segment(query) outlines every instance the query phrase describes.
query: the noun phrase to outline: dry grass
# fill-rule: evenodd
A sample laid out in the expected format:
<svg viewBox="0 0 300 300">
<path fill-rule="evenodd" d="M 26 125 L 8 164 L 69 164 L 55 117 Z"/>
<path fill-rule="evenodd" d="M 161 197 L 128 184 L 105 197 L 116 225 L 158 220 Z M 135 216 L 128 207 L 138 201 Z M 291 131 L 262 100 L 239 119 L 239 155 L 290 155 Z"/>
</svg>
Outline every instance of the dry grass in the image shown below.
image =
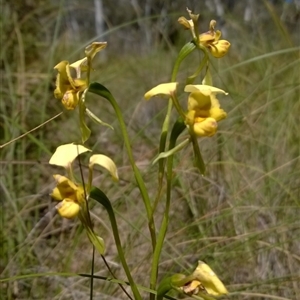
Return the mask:
<svg viewBox="0 0 300 300">
<path fill-rule="evenodd" d="M 268 27 L 252 33 L 235 21 L 230 19 L 227 29 L 232 48 L 228 56 L 215 62 L 214 84 L 228 91 L 230 95 L 221 99 L 222 105 L 229 113 L 227 119 L 221 123 L 219 133 L 213 138 L 199 140 L 208 171 L 207 177 L 201 178 L 192 165 L 192 152 L 189 148 L 176 155 L 174 184 L 170 224 L 160 264 L 159 277 L 176 272 L 187 273 L 193 269 L 199 258 L 209 263 L 232 293 L 229 299 L 295 299 L 300 296 L 299 274 L 300 264 L 300 195 L 299 82 L 299 49 L 292 32 L 279 30 L 270 18 Z M 77 116 L 65 112 L 61 117 L 26 137 L 1 149 L 1 206 L 2 210 L 1 251 L 1 278 L 24 277 L 1 283 L 1 299 L 88 299 L 90 280 L 62 273 L 90 273 L 92 247 L 77 221 L 66 221 L 55 215 L 49 194 L 53 186 L 52 173 L 60 171 L 47 163 L 52 152 L 60 144 L 78 140 Z M 54 43 L 35 48 L 37 60 L 27 48 L 28 35 L 17 21 L 6 20 L 4 25 L 14 29 L 1 52 L 2 58 L 1 144 L 40 124 L 61 110 L 61 106 L 52 96 L 53 85 L 52 66 L 62 59 L 77 59 L 78 50 L 61 42 L 64 38 L 58 34 L 53 38 Z M 141 169 L 151 196 L 156 195 L 157 167 L 149 165 L 157 150 L 159 129 L 163 118 L 165 104 L 160 101 L 143 102 L 143 93 L 156 84 L 168 80 L 176 49 L 169 50 L 155 49 L 148 55 L 137 55 L 110 53 L 106 61 L 99 64 L 92 77 L 107 86 L 119 101 L 128 125 L 136 160 Z M 122 138 L 112 110 L 101 100 L 91 97 L 87 104 L 95 113 L 115 127 L 114 131 L 92 125 L 93 131 L 89 146 L 101 153 L 112 156 L 119 167 L 120 184 L 113 183 L 102 173 L 96 173 L 96 181 L 111 199 L 117 215 L 124 249 L 134 276 L 139 284 L 148 286 L 151 257 L 151 249 L 144 208 L 123 147 Z M 119 278 L 125 278 L 119 262 L 107 216 L 104 210 L 92 202 L 92 214 L 98 234 L 104 237 L 107 247 L 106 258 Z M 118 286 L 102 280 L 95 280 L 94 299 L 126 299 Z M 95 265 L 96 276 L 109 276 L 101 259 L 96 256 Z M 180 75 L 184 78 L 199 60 L 194 55 Z M 161 202 L 156 218 L 158 225 L 164 208 Z M 49 7 L 49 20 L 58 21 Z M 24 21 L 30 33 L 32 19 Z M 85 44 L 78 42 L 75 48 Z M 16 50 L 10 50 L 13 43 Z M 113 40 L 113 32 L 108 39 Z"/>
</svg>

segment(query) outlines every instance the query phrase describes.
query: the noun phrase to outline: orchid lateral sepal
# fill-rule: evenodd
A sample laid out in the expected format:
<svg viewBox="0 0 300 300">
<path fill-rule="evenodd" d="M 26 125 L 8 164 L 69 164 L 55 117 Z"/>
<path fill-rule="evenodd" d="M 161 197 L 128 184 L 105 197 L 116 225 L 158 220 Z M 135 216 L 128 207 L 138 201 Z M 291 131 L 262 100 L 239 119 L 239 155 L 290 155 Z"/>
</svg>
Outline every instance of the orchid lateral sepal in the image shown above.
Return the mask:
<svg viewBox="0 0 300 300">
<path fill-rule="evenodd" d="M 79 155 L 86 152 L 91 152 L 91 150 L 82 145 L 73 143 L 69 143 L 71 144 L 65 144 L 58 146 L 54 153 L 51 157 L 49 161 L 49 164 L 54 165 L 61 166 L 67 169 L 71 165 L 78 155 Z"/>
<path fill-rule="evenodd" d="M 79 103 L 79 120 L 81 135 L 82 143 L 85 143 L 89 138 L 91 134 L 91 131 L 86 124 L 85 119 L 86 108 L 85 101 L 86 94 L 88 90 L 87 88 L 82 95 L 81 100 Z"/>
</svg>

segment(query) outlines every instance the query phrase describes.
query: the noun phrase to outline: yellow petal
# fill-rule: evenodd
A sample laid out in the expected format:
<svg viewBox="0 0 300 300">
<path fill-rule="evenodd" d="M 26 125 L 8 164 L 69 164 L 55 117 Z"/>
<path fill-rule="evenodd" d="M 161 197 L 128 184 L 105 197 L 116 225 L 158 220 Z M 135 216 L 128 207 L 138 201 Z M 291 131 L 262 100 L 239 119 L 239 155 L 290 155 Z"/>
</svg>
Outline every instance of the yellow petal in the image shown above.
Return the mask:
<svg viewBox="0 0 300 300">
<path fill-rule="evenodd" d="M 193 110 L 205 110 L 208 112 L 211 107 L 211 97 L 202 93 L 198 92 L 193 92 L 189 95 L 188 100 L 188 111 Z"/>
<path fill-rule="evenodd" d="M 66 71 L 66 66 L 69 64 L 68 61 L 62 61 L 53 68 L 58 70 L 58 73 L 56 79 L 56 88 L 54 92 L 54 94 L 55 98 L 61 100 L 67 90 L 72 89 L 72 87 L 69 81 Z"/>
<path fill-rule="evenodd" d="M 58 73 L 57 82 L 59 79 L 59 83 L 61 86 L 65 85 L 70 85 L 72 90 L 76 88 L 74 81 L 71 75 L 70 70 L 69 62 L 67 61 L 62 61 L 54 67 L 54 69 L 58 70 Z"/>
<path fill-rule="evenodd" d="M 78 186 L 76 192 L 76 200 L 79 204 L 83 204 L 85 203 L 86 195 L 88 198 L 88 194 L 87 196 L 86 193 L 83 187 L 82 186 Z"/>
<path fill-rule="evenodd" d="M 219 40 L 221 36 L 221 31 L 219 30 L 218 29 L 215 33 L 215 41 L 219 41 Z"/>
<path fill-rule="evenodd" d="M 213 108 L 217 107 L 218 109 L 220 106 L 219 100 L 216 98 L 215 94 L 213 94 L 210 96 L 211 100 L 211 107 Z"/>
<path fill-rule="evenodd" d="M 228 292 L 225 286 L 224 285 L 213 271 L 208 265 L 201 261 L 199 261 L 196 269 L 193 273 L 193 274 L 202 284 L 210 295 L 218 295 L 227 294 Z"/>
<path fill-rule="evenodd" d="M 188 110 L 187 114 L 186 115 L 185 123 L 190 126 L 192 126 L 194 123 L 195 115 L 196 111 L 194 110 Z"/>
<path fill-rule="evenodd" d="M 81 145 L 76 145 L 78 144 L 70 143 L 72 144 L 67 144 L 59 146 L 56 150 L 54 154 L 52 156 L 49 162 L 49 164 L 61 166 L 67 168 L 68 168 L 78 155 L 91 150 Z"/>
<path fill-rule="evenodd" d="M 189 29 L 193 30 L 194 28 L 194 24 L 192 20 L 188 20 L 184 17 L 183 16 L 179 18 L 178 21 L 185 29 Z"/>
<path fill-rule="evenodd" d="M 199 40 L 200 44 L 204 45 L 205 46 L 209 45 L 208 44 L 213 42 L 214 40 L 215 42 L 215 33 L 211 31 L 210 31 L 203 33 L 199 35 Z"/>
<path fill-rule="evenodd" d="M 204 95 L 209 96 L 213 93 L 221 93 L 226 95 L 229 94 L 225 92 L 225 91 L 212 86 L 206 85 L 186 85 L 184 91 L 187 92 L 191 93 L 194 92 L 199 92 L 203 94 Z"/>
<path fill-rule="evenodd" d="M 190 283 L 183 286 L 180 288 L 184 291 L 183 292 L 189 295 L 197 295 L 202 285 L 200 284 L 202 283 L 197 280 L 194 280 L 190 282 Z"/>
<path fill-rule="evenodd" d="M 59 188 L 58 190 L 57 186 L 56 189 L 55 187 L 50 195 L 52 198 L 58 201 L 62 201 L 64 198 L 64 197 L 61 192 Z"/>
<path fill-rule="evenodd" d="M 202 81 L 202 85 L 207 85 L 212 86 L 212 78 L 211 73 L 209 69 L 207 69 L 204 79 Z"/>
<path fill-rule="evenodd" d="M 57 175 L 53 175 L 57 183 L 57 185 L 55 189 L 53 191 L 51 195 L 54 199 L 58 200 L 62 200 L 65 198 L 71 198 L 74 200 L 76 200 L 76 193 L 78 189 L 77 185 L 67 178 L 67 177 L 56 174 Z"/>
<path fill-rule="evenodd" d="M 81 76 L 81 72 L 86 72 L 88 68 L 87 63 L 87 57 L 84 58 L 75 62 L 71 64 L 70 63 L 70 67 L 74 68 L 76 70 L 76 74 L 77 76 L 75 77 L 80 78 Z"/>
<path fill-rule="evenodd" d="M 100 165 L 101 166 L 108 170 L 112 177 L 116 180 L 118 180 L 118 175 L 117 168 L 115 164 L 112 159 L 107 156 L 100 154 L 95 154 L 90 157 L 89 163 L 89 167 L 92 168 L 93 168 L 94 164 Z"/>
<path fill-rule="evenodd" d="M 226 40 L 219 40 L 209 45 L 208 48 L 214 57 L 219 58 L 221 58 L 226 55 L 229 49 L 231 44 Z"/>
<path fill-rule="evenodd" d="M 90 57 L 91 61 L 93 58 L 97 53 L 107 47 L 107 42 L 93 42 L 92 44 L 88 45 L 85 49 L 85 53 L 87 57 Z"/>
<path fill-rule="evenodd" d="M 212 136 L 216 133 L 217 129 L 217 122 L 215 119 L 211 118 L 206 118 L 203 122 L 201 119 L 201 122 L 197 122 L 197 118 L 195 118 L 195 122 L 193 128 L 194 131 L 197 136 L 208 136 L 208 137 Z"/>
<path fill-rule="evenodd" d="M 77 92 L 73 90 L 68 90 L 70 91 L 66 91 L 66 92 L 61 100 L 62 103 L 67 110 L 74 110 L 76 107 L 79 101 L 78 93 Z"/>
<path fill-rule="evenodd" d="M 161 95 L 165 95 L 169 96 L 175 92 L 177 87 L 178 82 L 173 82 L 169 83 L 166 83 L 160 84 L 157 86 L 153 88 L 144 95 L 145 99 L 148 100 L 152 97 L 155 96 Z"/>
<path fill-rule="evenodd" d="M 56 205 L 56 208 L 59 214 L 63 217 L 69 219 L 71 219 L 77 216 L 80 210 L 80 205 L 77 203 L 76 203 L 69 199 L 64 199 L 63 201 Z"/>
<path fill-rule="evenodd" d="M 227 113 L 222 109 L 221 109 L 218 107 L 213 107 L 215 108 L 211 108 L 209 112 L 210 117 L 216 119 L 214 120 L 219 121 L 227 117 Z"/>
</svg>

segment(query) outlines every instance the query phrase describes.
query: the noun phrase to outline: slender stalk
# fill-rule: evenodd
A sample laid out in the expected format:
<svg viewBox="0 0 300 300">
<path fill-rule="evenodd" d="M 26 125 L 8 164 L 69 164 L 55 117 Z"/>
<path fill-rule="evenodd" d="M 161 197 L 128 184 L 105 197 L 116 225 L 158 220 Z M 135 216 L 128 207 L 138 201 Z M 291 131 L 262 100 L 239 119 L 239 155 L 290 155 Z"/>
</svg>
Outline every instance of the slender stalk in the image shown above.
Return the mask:
<svg viewBox="0 0 300 300">
<path fill-rule="evenodd" d="M 128 266 L 126 260 L 121 243 L 119 232 L 114 212 L 111 204 L 109 200 L 105 194 L 100 190 L 97 188 L 93 188 L 90 193 L 90 197 L 94 199 L 105 207 L 109 216 L 110 221 L 112 228 L 113 233 L 119 257 L 129 282 L 135 299 L 138 300 L 142 300 L 142 298 L 140 294 L 136 284 L 132 276 Z"/>
<path fill-rule="evenodd" d="M 103 261 L 110 273 L 115 280 L 116 278 L 116 277 L 113 272 L 111 268 L 103 255 L 101 255 Z M 118 283 L 118 284 L 122 290 L 123 290 L 126 295 L 127 295 L 128 299 L 133 300 L 133 299 L 126 290 L 121 283 Z"/>
<path fill-rule="evenodd" d="M 156 287 L 157 278 L 159 261 L 167 230 L 169 221 L 169 216 L 171 197 L 172 178 L 173 160 L 174 155 L 172 155 L 167 158 L 167 188 L 166 201 L 166 205 L 162 222 L 160 230 L 158 235 L 157 242 L 153 257 L 151 273 L 150 278 L 150 286 Z M 150 300 L 155 299 L 155 295 L 151 294 L 150 295 Z"/>
<path fill-rule="evenodd" d="M 171 78 L 171 82 L 175 82 L 181 64 L 184 59 L 195 49 L 196 49 L 196 45 L 192 42 L 191 42 L 183 46 L 177 57 L 172 71 Z M 167 112 L 164 120 L 161 132 L 159 146 L 159 153 L 164 152 L 165 150 L 167 137 L 169 130 L 171 113 L 173 106 L 173 102 L 171 97 L 168 102 Z M 153 207 L 152 215 L 154 213 L 157 205 L 160 199 L 162 189 L 164 174 L 165 159 L 161 159 L 159 162 L 158 181 L 158 190 Z"/>
<path fill-rule="evenodd" d="M 121 111 L 118 105 L 114 99 L 113 98 L 112 104 L 115 110 L 120 126 L 124 140 L 125 146 L 126 147 L 130 163 L 134 172 L 135 178 L 142 196 L 146 210 L 147 214 L 149 229 L 151 237 L 152 245 L 153 249 L 155 249 L 156 243 L 156 235 L 155 224 L 153 218 L 152 209 L 150 199 L 144 182 L 141 175 L 140 171 L 137 166 L 136 166 L 131 147 L 126 127 Z"/>
<path fill-rule="evenodd" d="M 135 162 L 132 151 L 128 134 L 125 123 L 123 118 L 122 113 L 116 101 L 112 95 L 105 87 L 98 83 L 94 83 L 90 85 L 89 90 L 91 92 L 99 95 L 103 97 L 109 101 L 113 107 L 119 122 L 121 131 L 124 139 L 124 143 L 126 148 L 130 163 L 132 167 L 138 187 L 141 193 L 144 204 L 146 210 L 148 221 L 148 225 L 151 238 L 153 251 L 154 251 L 156 244 L 156 233 L 155 224 L 153 218 L 151 203 L 147 189 L 141 175 L 140 171 L 136 165 Z"/>
<path fill-rule="evenodd" d="M 93 244 L 92 259 L 91 271 L 90 286 L 90 300 L 93 300 L 93 291 L 94 275 L 94 267 L 95 259 L 94 261 L 95 255 L 95 248 Z"/>
<path fill-rule="evenodd" d="M 168 224 L 168 217 L 165 213 L 169 214 L 170 196 L 168 201 L 168 196 L 167 194 L 166 206 L 164 215 L 161 227 L 158 238 L 159 242 L 155 247 L 153 256 L 151 273 L 150 278 L 150 288 L 154 290 L 156 289 L 157 276 L 159 260 Z M 173 102 L 171 97 L 168 102 L 167 112 L 164 120 L 160 137 L 159 149 L 159 153 L 164 152 L 166 148 L 166 143 L 167 137 L 169 130 L 171 113 L 173 106 Z M 195 49 L 196 49 L 196 45 L 192 42 L 184 45 L 178 55 L 173 68 L 171 76 L 171 82 L 175 82 L 181 64 L 184 59 Z M 152 210 L 151 215 L 150 221 L 154 223 L 153 215 L 155 211 L 162 194 L 163 182 L 165 171 L 165 159 L 159 160 L 158 181 L 158 191 L 156 195 Z M 150 300 L 154 300 L 156 295 L 150 294 Z M 168 158 L 168 161 L 173 159 L 173 156 Z M 149 226 L 151 227 L 154 226 L 150 223 Z"/>
</svg>

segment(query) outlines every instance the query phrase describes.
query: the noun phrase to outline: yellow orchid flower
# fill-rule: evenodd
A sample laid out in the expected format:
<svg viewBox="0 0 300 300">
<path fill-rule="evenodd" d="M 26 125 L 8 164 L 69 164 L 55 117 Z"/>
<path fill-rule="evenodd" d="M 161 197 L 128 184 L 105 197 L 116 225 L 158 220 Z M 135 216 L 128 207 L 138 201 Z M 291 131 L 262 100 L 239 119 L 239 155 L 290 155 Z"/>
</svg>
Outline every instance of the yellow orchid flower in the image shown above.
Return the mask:
<svg viewBox="0 0 300 300">
<path fill-rule="evenodd" d="M 185 278 L 190 280 L 180 287 L 180 288 L 184 293 L 190 295 L 190 296 L 197 295 L 204 299 L 211 299 L 211 297 L 206 297 L 206 295 L 218 296 L 228 294 L 228 291 L 222 282 L 208 265 L 201 261 L 198 261 L 198 265 L 194 272 L 190 275 Z"/>
<path fill-rule="evenodd" d="M 90 58 L 92 60 L 97 53 L 107 47 L 107 42 L 93 42 L 93 43 L 89 45 L 85 48 L 85 52 L 86 56 Z"/>
<path fill-rule="evenodd" d="M 90 62 L 98 52 L 105 48 L 107 44 L 106 42 L 95 42 L 90 45 L 86 47 L 85 51 L 86 57 L 75 62 L 71 64 L 67 61 L 62 61 L 54 67 L 58 72 L 56 80 L 56 88 L 54 92 L 55 98 L 62 101 L 62 103 L 66 109 L 70 110 L 74 110 L 78 104 L 81 92 L 82 92 L 87 88 L 88 84 L 88 79 L 82 79 L 82 72 L 88 72 L 91 67 Z M 77 76 L 72 76 L 71 68 L 75 70 L 75 75 Z"/>
<path fill-rule="evenodd" d="M 198 32 L 198 26 L 199 14 L 193 14 L 192 11 L 187 8 L 188 9 L 186 9 L 188 13 L 190 18 L 189 20 L 184 17 L 183 16 L 178 19 L 179 24 L 181 24 L 185 29 L 189 29 L 191 32 L 192 36 L 194 40 L 197 40 Z"/>
<path fill-rule="evenodd" d="M 182 25 L 184 28 L 185 29 L 194 30 L 194 24 L 192 20 L 191 19 L 189 20 L 182 16 L 182 18 L 181 16 L 178 20 L 178 23 Z"/>
<path fill-rule="evenodd" d="M 190 94 L 188 98 L 188 111 L 186 115 L 186 123 L 193 131 L 196 135 L 201 136 L 212 136 L 216 133 L 217 127 L 217 122 L 223 119 L 227 116 L 226 112 L 220 108 L 220 104 L 217 98 L 216 99 L 216 94 L 219 93 L 227 95 L 226 91 L 207 85 L 187 85 L 184 90 L 185 92 L 189 92 Z"/>
<path fill-rule="evenodd" d="M 87 231 L 87 235 L 92 243 L 101 254 L 105 252 L 105 247 L 103 239 L 95 234 L 93 228 L 89 212 L 87 203 L 92 185 L 93 175 L 93 169 L 95 165 L 99 165 L 109 171 L 114 180 L 118 180 L 118 174 L 116 164 L 108 157 L 101 154 L 96 154 L 91 156 L 89 162 L 89 176 L 85 186 L 76 183 L 73 178 L 72 162 L 76 159 L 77 156 L 83 153 L 92 151 L 91 150 L 81 145 L 72 143 L 59 146 L 48 162 L 53 165 L 62 166 L 68 171 L 70 179 L 64 176 L 56 174 L 54 177 L 57 183 L 51 194 L 52 198 L 61 202 L 55 206 L 60 215 L 65 218 L 71 219 L 77 216 Z"/>
<path fill-rule="evenodd" d="M 61 100 L 66 109 L 71 110 L 75 109 L 79 101 L 79 94 L 87 88 L 87 81 L 79 78 L 73 78 L 71 75 L 71 69 L 69 68 L 73 68 L 78 71 L 75 72 L 79 75 L 77 62 L 71 65 L 70 65 L 68 61 L 62 61 L 54 67 L 58 72 L 56 80 L 56 88 L 54 92 L 55 99 Z"/>
<path fill-rule="evenodd" d="M 70 219 L 76 217 L 80 210 L 80 205 L 84 204 L 85 200 L 84 199 L 84 191 L 83 187 L 76 184 L 66 177 L 57 174 L 53 175 L 57 183 L 56 187 L 54 189 L 51 195 L 52 198 L 58 201 L 62 201 L 56 206 L 57 211 L 62 217 Z"/>
<path fill-rule="evenodd" d="M 95 154 L 90 157 L 89 164 L 89 180 L 86 187 L 86 192 L 84 192 L 84 187 L 76 183 L 64 176 L 58 175 L 54 175 L 55 180 L 57 181 L 57 185 L 54 189 L 51 195 L 55 200 L 61 201 L 56 207 L 61 216 L 67 218 L 73 218 L 79 213 L 81 204 L 82 206 L 85 202 L 84 194 L 87 198 L 90 190 L 88 190 L 92 183 L 92 177 L 94 165 L 99 165 L 109 171 L 114 180 L 118 180 L 118 174 L 116 164 L 108 157 L 101 154 Z M 91 150 L 81 145 L 72 143 L 59 146 L 50 159 L 49 164 L 60 166 L 64 167 L 73 178 L 72 163 L 76 158 L 79 155 L 86 152 L 90 152 Z"/>
<path fill-rule="evenodd" d="M 214 28 L 216 24 L 216 20 L 211 20 L 210 25 L 210 30 L 207 32 L 203 33 L 199 35 L 199 42 L 200 44 L 208 49 L 214 57 L 219 58 L 223 57 L 227 53 L 229 49 L 231 44 L 226 40 L 220 40 L 221 35 L 221 31 L 217 30 L 216 32 Z"/>
<path fill-rule="evenodd" d="M 197 281 L 199 281 L 203 287 L 204 287 L 208 294 L 216 296 L 221 295 L 228 294 L 228 292 L 226 288 L 222 282 L 208 265 L 201 261 L 198 261 L 198 265 L 194 272 L 193 271 L 193 275 Z"/>
<path fill-rule="evenodd" d="M 217 122 L 223 119 L 227 116 L 226 112 L 220 108 L 220 104 L 215 95 L 219 93 L 227 95 L 226 91 L 207 85 L 186 85 L 184 91 L 190 93 L 188 100 L 188 110 L 185 115 L 186 123 L 193 131 L 197 136 L 212 136 L 216 133 L 217 129 Z M 161 95 L 170 96 L 174 96 L 178 83 L 174 82 L 170 83 L 166 83 L 160 84 L 147 92 L 144 96 L 147 100 L 155 96 Z"/>
</svg>

